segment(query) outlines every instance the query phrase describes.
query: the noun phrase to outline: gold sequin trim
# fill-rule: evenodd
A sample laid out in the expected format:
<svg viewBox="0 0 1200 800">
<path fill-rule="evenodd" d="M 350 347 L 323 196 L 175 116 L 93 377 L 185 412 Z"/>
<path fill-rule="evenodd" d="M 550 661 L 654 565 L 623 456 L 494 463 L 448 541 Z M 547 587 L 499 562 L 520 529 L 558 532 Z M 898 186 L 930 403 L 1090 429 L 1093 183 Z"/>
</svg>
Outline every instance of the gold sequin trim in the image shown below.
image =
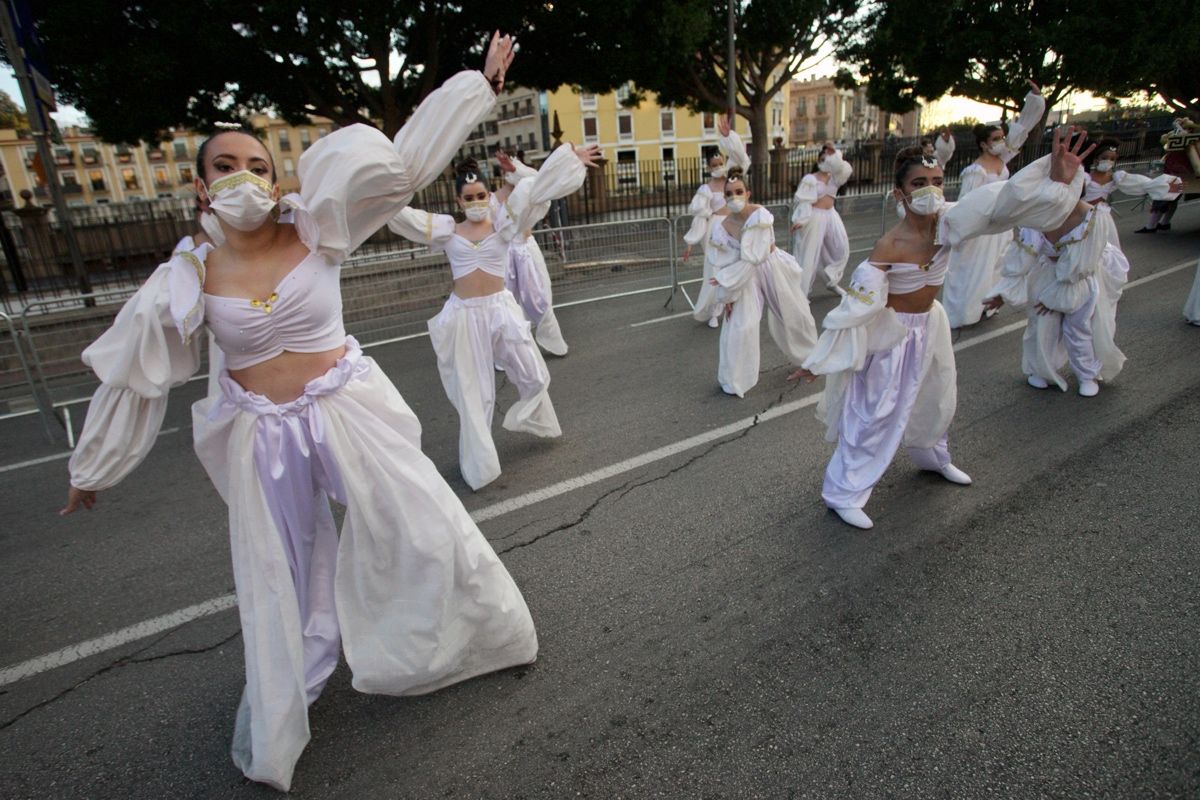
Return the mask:
<svg viewBox="0 0 1200 800">
<path fill-rule="evenodd" d="M 254 299 L 249 301 L 252 307 L 259 309 L 268 314 L 272 312 L 273 308 L 272 304 L 277 301 L 278 297 L 277 293 L 272 292 L 270 296 L 265 300 Z"/>
<path fill-rule="evenodd" d="M 432 243 L 433 225 L 434 218 L 432 214 L 426 212 L 426 236 L 428 243 Z"/>
<path fill-rule="evenodd" d="M 210 194 L 215 194 L 224 189 L 234 187 L 246 183 L 253 183 L 268 192 L 272 192 L 272 187 L 271 183 L 261 177 L 249 172 L 240 172 L 219 179 L 213 182 L 208 188 Z"/>
<path fill-rule="evenodd" d="M 197 276 L 200 289 L 197 293 L 197 300 L 185 316 L 182 323 L 183 331 L 183 344 L 190 344 L 191 334 L 187 331 L 193 318 L 200 314 L 203 301 L 203 289 L 205 277 L 205 268 L 203 262 L 191 252 L 182 250 L 174 252 L 173 257 L 181 257 L 191 264 Z"/>
<path fill-rule="evenodd" d="M 1086 227 L 1082 235 L 1078 239 L 1060 240 L 1053 245 L 1057 253 L 1060 252 L 1066 247 L 1070 245 L 1082 242 L 1088 238 L 1092 232 L 1097 215 L 1094 210 L 1088 212 L 1089 216 Z"/>
<path fill-rule="evenodd" d="M 873 305 L 875 301 L 875 290 L 867 290 L 852 283 L 847 289 L 847 294 L 853 297 L 868 306 Z"/>
</svg>

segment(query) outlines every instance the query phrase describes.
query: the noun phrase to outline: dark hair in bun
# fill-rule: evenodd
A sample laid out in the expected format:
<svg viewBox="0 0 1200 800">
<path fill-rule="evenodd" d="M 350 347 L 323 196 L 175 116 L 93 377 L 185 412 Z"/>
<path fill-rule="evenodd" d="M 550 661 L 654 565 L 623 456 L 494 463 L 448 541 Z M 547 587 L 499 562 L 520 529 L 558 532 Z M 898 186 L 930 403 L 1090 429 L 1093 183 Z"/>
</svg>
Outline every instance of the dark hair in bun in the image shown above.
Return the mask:
<svg viewBox="0 0 1200 800">
<path fill-rule="evenodd" d="M 976 124 L 973 129 L 973 133 L 975 137 L 978 146 L 982 150 L 992 133 L 997 130 L 1003 130 L 1002 126 L 996 125 Z"/>
<path fill-rule="evenodd" d="M 897 153 L 895 161 L 895 187 L 902 187 L 909 171 L 913 168 L 923 166 L 929 168 L 935 168 L 940 166 L 934 157 L 925 155 L 922 146 L 909 146 L 902 149 Z"/>
<path fill-rule="evenodd" d="M 466 158 L 455 167 L 455 182 L 456 194 L 461 195 L 464 187 L 469 184 L 478 182 L 482 183 L 479 173 L 479 167 L 477 161 L 472 158 Z"/>
<path fill-rule="evenodd" d="M 748 187 L 744 170 L 740 167 L 729 167 L 726 176 L 726 185 L 739 182 Z"/>
</svg>

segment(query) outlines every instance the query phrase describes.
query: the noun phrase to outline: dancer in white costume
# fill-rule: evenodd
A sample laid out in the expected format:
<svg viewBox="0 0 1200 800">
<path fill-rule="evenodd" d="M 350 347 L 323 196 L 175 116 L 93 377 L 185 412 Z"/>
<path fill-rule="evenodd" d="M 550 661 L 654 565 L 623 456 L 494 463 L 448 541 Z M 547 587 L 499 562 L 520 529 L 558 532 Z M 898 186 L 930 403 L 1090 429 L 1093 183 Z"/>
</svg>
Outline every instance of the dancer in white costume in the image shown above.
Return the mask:
<svg viewBox="0 0 1200 800">
<path fill-rule="evenodd" d="M 683 255 L 684 263 L 688 260 L 695 244 L 700 243 L 704 256 L 703 275 L 693 312 L 693 318 L 714 328 L 718 327 L 724 308 L 718 300 L 717 288 L 712 282 L 725 257 L 708 244 L 712 225 L 720 224 L 719 216 L 725 213 L 725 177 L 730 169 L 740 170 L 744 174 L 748 172 L 750 163 L 748 154 L 739 134 L 731 129 L 727 116 L 721 115 L 718 121 L 718 131 L 720 135 L 720 151 L 708 160 L 712 178 L 698 189 L 689 207 L 694 220 L 684 238 L 687 246 Z"/>
<path fill-rule="evenodd" d="M 929 136 L 921 138 L 921 146 L 924 154 L 936 158 L 940 167 L 944 170 L 953 156 L 956 148 L 956 142 L 949 129 L 944 129 L 935 136 Z"/>
<path fill-rule="evenodd" d="M 469 133 L 489 112 L 511 54 L 511 40 L 495 36 L 483 72 L 461 72 L 425 100 L 393 142 L 369 126 L 353 125 L 317 141 L 299 160 L 301 193 L 281 198 L 268 151 L 252 136 L 230 132 L 211 137 L 199 153 L 197 191 L 212 201 L 203 226 L 219 245 L 203 259 L 181 253 L 157 270 L 83 357 L 102 379 L 70 463 L 71 487 L 64 514 L 96 503 L 96 491 L 114 486 L 145 458 L 162 424 L 169 391 L 199 369 L 199 330 L 208 325 L 228 358 L 218 394 L 193 406 L 195 449 L 229 509 L 234 576 L 244 643 L 246 682 L 233 734 L 232 757 L 248 778 L 286 790 L 310 734 L 307 712 L 336 665 L 341 645 L 359 691 L 400 695 L 426 693 L 473 676 L 534 660 L 538 649 L 534 627 L 520 592 L 455 495 L 419 448 L 420 425 L 393 385 L 343 330 L 339 284 L 340 265 L 359 244 L 396 214 L 415 192 L 435 178 Z M 347 507 L 341 536 L 337 536 L 326 494 Z"/>
<path fill-rule="evenodd" d="M 849 240 L 843 221 L 833 206 L 839 188 L 846 183 L 853 171 L 840 152 L 827 142 L 819 156 L 818 172 L 807 175 L 800 181 L 793 199 L 794 207 L 791 219 L 793 240 L 792 253 L 803 272 L 802 290 L 808 297 L 816 275 L 820 272 L 822 281 L 832 292 L 840 281 L 849 258 Z"/>
<path fill-rule="evenodd" d="M 459 452 L 460 468 L 465 481 L 476 491 L 502 474 L 491 430 L 495 401 L 495 367 L 501 366 L 518 390 L 519 400 L 506 412 L 503 427 L 544 437 L 560 437 L 561 431 L 548 391 L 550 376 L 520 307 L 504 282 L 510 263 L 510 242 L 525 236 L 527 230 L 547 213 L 551 202 L 578 190 L 599 154 L 597 146 L 576 149 L 566 145 L 554 151 L 534 176 L 521 181 L 498 209 L 493 223 L 490 193 L 478 176 L 476 162 L 469 160 L 460 165 L 456 183 L 458 202 L 467 219 L 458 225 L 453 217 L 405 208 L 389 223 L 390 230 L 447 255 L 454 280 L 454 290 L 440 313 L 427 323 L 443 385 L 460 418 Z"/>
<path fill-rule="evenodd" d="M 1056 131 L 1053 154 L 1031 164 L 1009 181 L 982 188 L 957 204 L 942 204 L 942 168 L 917 147 L 903 149 L 897 156 L 894 196 L 905 208 L 903 220 L 880 239 L 869 259 L 856 268 L 840 305 L 826 316 L 822 336 L 803 368 L 790 378 L 828 376 L 818 415 L 827 425 L 827 438 L 838 445 L 825 473 L 822 498 L 849 525 L 866 529 L 874 524 L 862 509 L 902 442 L 920 469 L 937 472 L 953 483 L 970 484 L 971 478 L 952 464 L 946 435 L 956 407 L 956 372 L 949 328 L 944 310 L 935 298 L 947 268 L 950 247 L 965 240 L 1023 224 L 1055 228 L 1077 203 L 1083 180 L 1079 141 L 1069 149 Z"/>
<path fill-rule="evenodd" d="M 711 179 L 698 188 L 689 206 L 688 212 L 693 218 L 692 224 L 683 236 L 686 246 L 682 259 L 685 264 L 689 261 L 693 247 L 697 244 L 701 245 L 704 258 L 702 279 L 693 311 L 693 317 L 698 321 L 706 322 L 710 327 L 717 328 L 723 309 L 716 301 L 716 289 L 710 282 L 715 274 L 714 265 L 709 255 L 708 238 L 709 228 L 715 219 L 714 215 L 725 206 L 724 189 L 726 170 L 724 156 L 718 152 L 708 160 Z"/>
<path fill-rule="evenodd" d="M 1078 393 L 1087 398 L 1099 393 L 1099 382 L 1116 378 L 1126 358 L 1115 343 L 1117 305 L 1128 277 L 1129 263 L 1120 247 L 1110 206 L 1099 198 L 1087 199 L 1095 182 L 1088 179 L 1084 196 L 1060 225 L 1044 232 L 1023 227 L 1003 258 L 1001 277 L 983 304 L 997 310 L 1004 302 L 1027 307 L 1028 323 L 1023 336 L 1022 369 L 1029 385 L 1042 390 L 1053 383 L 1066 392 L 1067 384 L 1059 370 L 1069 363 L 1079 382 Z M 1166 175 L 1164 179 L 1132 181 L 1126 176 L 1125 184 L 1170 200 L 1172 187 L 1182 190 L 1182 183 Z M 1110 169 L 1116 150 L 1107 140 L 1099 144 L 1108 163 L 1095 165 Z M 1118 185 L 1116 177 L 1099 187 Z"/>
<path fill-rule="evenodd" d="M 1092 205 L 1109 208 L 1109 199 L 1114 190 L 1118 190 L 1127 195 L 1134 196 L 1148 195 L 1152 201 L 1167 201 L 1169 195 L 1177 196 L 1184 186 L 1181 180 L 1167 173 L 1154 178 L 1115 169 L 1119 143 L 1116 139 L 1106 138 L 1098 142 L 1096 149 L 1085 165 L 1088 173 L 1084 188 L 1083 200 Z M 1116 225 L 1105 226 L 1111 236 L 1110 243 L 1120 248 Z"/>
<path fill-rule="evenodd" d="M 817 331 L 807 299 L 800 290 L 800 267 L 789 254 L 775 246 L 774 219 L 766 209 L 750 202 L 750 190 L 740 169 L 731 168 L 725 181 L 726 213 L 716 217 L 709 234 L 709 247 L 713 249 L 715 262 L 721 266 L 710 284 L 718 288 L 718 300 L 726 309 L 726 321 L 720 330 L 718 382 L 725 393 L 742 397 L 758 382 L 760 359 L 760 324 L 765 306 L 769 313 L 768 328 L 777 345 L 793 364 L 801 364 L 815 345 Z"/>
<path fill-rule="evenodd" d="M 544 256 L 536 239 L 532 234 L 532 227 L 513 237 L 509 250 L 509 266 L 505 276 L 505 285 L 512 293 L 533 327 L 535 340 L 546 351 L 556 356 L 564 356 L 569 352 L 554 311 L 551 280 Z M 496 158 L 505 176 L 505 184 L 490 196 L 493 224 L 498 221 L 502 206 L 515 186 L 522 180 L 536 176 L 537 170 L 499 150 Z"/>
<path fill-rule="evenodd" d="M 1000 261 L 1013 237 L 1011 231 L 1003 231 L 992 235 L 975 238 L 952 248 L 949 257 L 949 270 L 945 279 L 942 300 L 952 329 L 978 323 L 985 312 L 982 302 L 998 277 Z M 977 160 L 962 171 L 958 200 L 963 200 L 980 187 L 1009 179 L 1007 164 L 1017 155 L 1032 129 L 1037 126 L 1045 109 L 1045 102 L 1037 85 L 1030 81 L 1031 91 L 1027 94 L 1020 116 L 1010 124 L 1007 136 L 999 125 L 976 125 L 976 139 L 981 152 Z"/>
</svg>

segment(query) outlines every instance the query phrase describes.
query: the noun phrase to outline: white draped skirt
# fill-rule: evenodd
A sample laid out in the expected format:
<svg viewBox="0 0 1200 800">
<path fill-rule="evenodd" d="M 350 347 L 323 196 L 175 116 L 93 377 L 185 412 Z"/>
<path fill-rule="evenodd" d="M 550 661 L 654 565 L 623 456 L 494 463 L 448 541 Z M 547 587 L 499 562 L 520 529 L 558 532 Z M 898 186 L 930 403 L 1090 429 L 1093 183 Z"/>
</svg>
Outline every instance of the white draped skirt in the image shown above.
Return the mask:
<svg viewBox="0 0 1200 800">
<path fill-rule="evenodd" d="M 1000 278 L 1001 260 L 1008 246 L 1013 240 L 1012 231 L 971 238 L 951 249 L 947 274 L 945 278 L 942 300 L 951 329 L 978 323 L 983 315 L 983 301 Z"/>
<path fill-rule="evenodd" d="M 514 241 L 510 248 L 510 259 L 505 281 L 506 288 L 512 293 L 535 330 L 535 339 L 542 348 L 556 356 L 565 356 L 568 350 L 553 308 L 551 280 L 544 257 L 536 240 L 532 235 L 522 241 Z"/>
<path fill-rule="evenodd" d="M 233 569 L 244 643 L 246 684 L 237 715 L 232 748 L 233 760 L 250 779 L 288 790 L 296 762 L 310 737 L 307 709 L 334 668 L 340 641 L 358 691 L 396 695 L 422 694 L 491 671 L 533 661 L 537 652 L 537 636 L 521 593 L 456 496 L 420 449 L 420 425 L 396 389 L 351 338 L 346 355 L 326 374 L 310 382 L 301 397 L 282 405 L 245 390 L 224 373 L 220 392 L 192 406 L 196 452 L 229 509 Z M 327 496 L 347 506 L 341 536 L 336 534 Z"/>
<path fill-rule="evenodd" d="M 441 312 L 427 323 L 444 389 L 460 417 L 459 457 L 462 476 L 472 489 L 480 489 L 500 476 L 501 470 L 491 430 L 495 401 L 495 367 L 500 366 L 517 389 L 519 397 L 506 414 L 502 425 L 509 430 L 526 432 L 542 437 L 558 437 L 561 431 L 548 391 L 550 375 L 530 332 L 530 326 L 510 291 L 504 290 L 487 296 L 464 299 L 451 294 Z"/>
<path fill-rule="evenodd" d="M 793 255 L 803 273 L 802 289 L 806 296 L 811 295 L 811 288 L 819 271 L 823 283 L 834 287 L 840 282 L 849 259 L 849 240 L 843 221 L 836 210 L 813 208 L 809 221 L 793 234 Z"/>
<path fill-rule="evenodd" d="M 741 397 L 758 383 L 760 362 L 760 325 L 764 309 L 768 310 L 768 329 L 776 344 L 795 366 L 799 366 L 815 346 L 817 331 L 806 296 L 800 291 L 799 268 L 792 256 L 776 248 L 755 270 L 745 285 L 732 295 L 722 292 L 719 302 L 733 302 L 732 313 L 720 330 L 718 380 L 723 392 Z"/>
</svg>

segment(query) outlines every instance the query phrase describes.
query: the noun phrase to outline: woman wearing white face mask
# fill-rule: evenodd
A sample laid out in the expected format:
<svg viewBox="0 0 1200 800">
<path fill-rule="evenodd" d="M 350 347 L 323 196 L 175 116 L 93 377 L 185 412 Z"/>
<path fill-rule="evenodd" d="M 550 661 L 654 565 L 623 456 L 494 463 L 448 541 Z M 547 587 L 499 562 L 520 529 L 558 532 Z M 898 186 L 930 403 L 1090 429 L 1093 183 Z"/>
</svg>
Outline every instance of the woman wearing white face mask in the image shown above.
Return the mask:
<svg viewBox="0 0 1200 800">
<path fill-rule="evenodd" d="M 1079 382 L 1078 393 L 1086 398 L 1098 395 L 1100 382 L 1116 378 L 1126 358 L 1115 343 L 1117 305 L 1128 277 L 1129 263 L 1121 249 L 1107 198 L 1114 186 L 1168 200 L 1183 184 L 1167 175 L 1154 179 L 1120 173 L 1120 178 L 1110 175 L 1118 143 L 1110 138 L 1099 143 L 1082 199 L 1061 225 L 1045 232 L 1024 228 L 1010 245 L 1002 262 L 1001 277 L 984 304 L 990 308 L 999 308 L 1004 302 L 1027 307 L 1028 322 L 1023 339 L 1022 367 L 1029 385 L 1043 390 L 1053 383 L 1065 392 L 1068 386 L 1060 371 L 1068 364 Z"/>
<path fill-rule="evenodd" d="M 942 299 L 952 329 L 979 322 L 984 312 L 982 302 L 998 275 L 999 263 L 1012 236 L 1012 232 L 1002 232 L 992 236 L 980 237 L 955 247 L 951 253 Z M 975 134 L 980 151 L 979 157 L 962 171 L 958 200 L 962 200 L 979 187 L 1009 179 L 1009 171 L 1007 165 L 1019 152 L 1031 131 L 1038 125 L 1045 110 L 1045 102 L 1037 85 L 1030 81 L 1031 91 L 1026 95 L 1023 108 L 1017 119 L 1009 123 L 1007 136 L 1000 125 L 976 125 Z"/>
<path fill-rule="evenodd" d="M 840 281 L 849 258 L 849 240 L 844 224 L 833 205 L 838 191 L 851 176 L 853 169 L 831 143 L 825 143 L 819 158 L 816 173 L 805 176 L 798 186 L 793 199 L 794 207 L 792 216 L 793 256 L 800 265 L 804 275 L 802 288 L 806 296 L 810 294 L 815 276 L 820 273 L 823 282 L 832 292 Z"/>
<path fill-rule="evenodd" d="M 1082 138 L 1070 149 L 1055 134 L 1053 154 L 1035 162 L 1008 181 L 981 188 L 957 204 L 945 204 L 942 195 L 943 172 L 935 158 L 923 155 L 919 147 L 906 148 L 897 155 L 894 196 L 905 207 L 903 219 L 880 239 L 869 258 L 856 268 L 839 306 L 826 316 L 818 345 L 793 378 L 827 375 L 827 385 L 816 415 L 827 425 L 827 438 L 838 445 L 825 473 L 822 498 L 846 523 L 863 529 L 873 526 L 863 507 L 902 443 L 919 469 L 937 472 L 950 482 L 966 485 L 972 480 L 951 462 L 946 435 L 956 407 L 956 372 L 946 313 L 935 299 L 947 270 L 952 245 L 1022 224 L 1051 229 L 1060 224 L 1077 202 L 1083 178 L 1079 150 Z"/>
<path fill-rule="evenodd" d="M 686 245 L 682 261 L 687 262 L 695 245 L 700 243 L 704 255 L 703 274 L 693 311 L 693 317 L 713 328 L 717 328 L 724 308 L 717 300 L 717 291 L 711 282 L 718 268 L 709 240 L 710 226 L 720 223 L 717 215 L 725 206 L 724 188 L 727 171 L 736 168 L 745 172 L 749 165 L 749 158 L 740 136 L 730 128 L 727 118 L 723 114 L 718 120 L 718 129 L 721 136 L 721 151 L 709 158 L 710 180 L 699 187 L 689 206 L 689 212 L 693 217 L 692 224 L 683 237 Z"/>
<path fill-rule="evenodd" d="M 718 292 L 717 300 L 726 310 L 726 320 L 720 332 L 718 382 L 725 393 L 741 397 L 758 383 L 760 361 L 760 325 L 764 309 L 768 310 L 768 328 L 775 343 L 793 364 L 800 365 L 810 352 L 816 340 L 816 328 L 807 299 L 800 290 L 800 267 L 789 254 L 775 246 L 774 219 L 766 209 L 750 202 L 750 189 L 740 169 L 732 168 L 728 174 L 724 191 L 726 203 L 710 227 L 709 242 L 717 271 L 710 283 Z"/>
<path fill-rule="evenodd" d="M 359 691 L 399 695 L 420 694 L 497 669 L 530 662 L 537 656 L 537 636 L 520 592 L 453 492 L 420 450 L 420 425 L 395 388 L 344 330 L 339 279 L 341 265 L 354 249 L 398 212 L 416 191 L 433 181 L 469 133 L 490 111 L 512 53 L 511 39 L 494 36 L 483 72 L 462 72 L 426 98 L 392 142 L 375 129 L 355 124 L 315 142 L 299 159 L 301 192 L 281 198 L 268 151 L 252 136 L 231 131 L 209 138 L 198 157 L 199 193 L 212 202 L 203 227 L 220 243 L 213 251 L 183 250 L 156 271 L 83 357 L 102 379 L 70 463 L 71 487 L 64 514 L 95 503 L 96 491 L 116 484 L 147 455 L 162 423 L 168 391 L 199 368 L 199 331 L 208 326 L 227 358 L 218 393 L 192 406 L 195 450 L 228 507 L 234 575 L 244 642 L 246 684 L 233 733 L 232 758 L 248 777 L 286 791 L 310 734 L 307 713 L 344 652 Z M 335 531 L 328 496 L 347 507 L 341 536 Z"/>
<path fill-rule="evenodd" d="M 502 367 L 520 395 L 505 415 L 504 428 L 544 437 L 560 437 L 561 431 L 548 391 L 550 376 L 520 306 L 504 284 L 510 261 L 510 243 L 521 236 L 548 212 L 550 203 L 579 189 L 601 151 L 595 146 L 576 148 L 563 146 L 554 151 L 534 176 L 520 181 L 499 207 L 494 222 L 489 190 L 479 178 L 477 164 L 471 159 L 460 165 L 456 179 L 457 201 L 468 219 L 457 225 L 453 217 L 406 208 L 389 223 L 390 230 L 447 255 L 454 280 L 454 289 L 441 312 L 427 323 L 444 388 L 460 417 L 459 455 L 462 477 L 475 491 L 495 480 L 502 473 L 491 430 L 495 401 L 495 366 Z"/>
</svg>

